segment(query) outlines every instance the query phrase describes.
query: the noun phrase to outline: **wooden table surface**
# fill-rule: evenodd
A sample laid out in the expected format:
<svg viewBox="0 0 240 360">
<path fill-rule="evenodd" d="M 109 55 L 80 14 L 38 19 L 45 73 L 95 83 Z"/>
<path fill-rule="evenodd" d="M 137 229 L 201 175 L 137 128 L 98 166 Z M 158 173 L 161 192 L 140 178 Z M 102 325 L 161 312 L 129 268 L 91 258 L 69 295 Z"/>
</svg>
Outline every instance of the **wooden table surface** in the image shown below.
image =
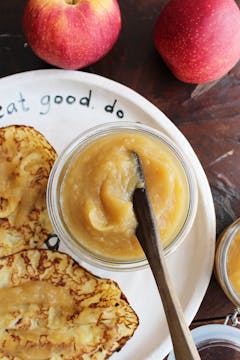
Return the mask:
<svg viewBox="0 0 240 360">
<path fill-rule="evenodd" d="M 188 139 L 199 158 L 205 171 L 210 184 L 215 204 L 218 234 L 240 215 L 240 168 L 239 164 L 240 152 L 240 63 L 215 85 L 209 90 L 198 96 L 194 96 L 195 85 L 186 84 L 175 79 L 166 67 L 154 48 L 152 35 L 155 22 L 166 0 L 134 0 L 120 0 L 119 4 L 122 12 L 122 30 L 118 41 L 110 53 L 97 63 L 82 70 L 104 76 L 124 84 L 133 89 L 145 97 L 166 114 Z M 30 70 L 51 68 L 51 66 L 38 59 L 27 45 L 22 29 L 22 15 L 26 1 L 22 0 L 1 1 L 0 8 L 0 77 Z M 232 312 L 233 306 L 225 296 L 213 275 L 207 292 L 191 326 L 194 327 L 204 323 L 222 323 L 227 313 Z"/>
</svg>

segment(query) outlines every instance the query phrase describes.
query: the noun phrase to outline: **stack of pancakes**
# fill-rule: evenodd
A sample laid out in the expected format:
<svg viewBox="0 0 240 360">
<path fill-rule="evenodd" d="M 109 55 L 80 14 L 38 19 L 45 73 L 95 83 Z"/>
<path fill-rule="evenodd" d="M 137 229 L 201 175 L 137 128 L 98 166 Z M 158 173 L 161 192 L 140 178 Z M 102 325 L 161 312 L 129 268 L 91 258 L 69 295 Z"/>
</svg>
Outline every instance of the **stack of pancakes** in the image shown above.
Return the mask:
<svg viewBox="0 0 240 360">
<path fill-rule="evenodd" d="M 48 142 L 43 135 L 30 126 L 9 126 L 0 129 L 0 317 L 0 358 L 6 360 L 26 360 L 30 359 L 41 360 L 77 359 L 88 360 L 105 360 L 115 351 L 120 349 L 133 334 L 138 325 L 138 317 L 130 306 L 117 284 L 111 280 L 99 278 L 91 274 L 72 260 L 70 256 L 59 252 L 40 249 L 52 231 L 46 205 L 46 190 L 49 175 L 57 155 L 54 149 Z"/>
</svg>

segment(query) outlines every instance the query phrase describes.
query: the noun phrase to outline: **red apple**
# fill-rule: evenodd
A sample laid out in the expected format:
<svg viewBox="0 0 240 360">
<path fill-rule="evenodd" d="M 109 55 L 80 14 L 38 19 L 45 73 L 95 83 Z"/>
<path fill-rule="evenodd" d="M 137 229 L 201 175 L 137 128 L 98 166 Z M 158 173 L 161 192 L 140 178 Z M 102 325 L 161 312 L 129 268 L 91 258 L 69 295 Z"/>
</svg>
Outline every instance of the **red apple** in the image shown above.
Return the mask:
<svg viewBox="0 0 240 360">
<path fill-rule="evenodd" d="M 156 48 L 168 66 L 176 77 L 184 82 L 195 83 L 207 83 L 222 77 L 237 63 L 240 58 L 240 11 L 234 0 L 170 0 L 159 16 L 154 31 L 154 40 Z"/>
<path fill-rule="evenodd" d="M 33 51 L 38 57 L 51 64 L 58 67 L 68 69 L 78 69 L 89 65 L 97 61 L 110 51 L 117 39 L 121 28 L 121 15 L 117 0 L 29 0 L 25 8 L 23 20 L 23 27 L 27 40 Z"/>
</svg>

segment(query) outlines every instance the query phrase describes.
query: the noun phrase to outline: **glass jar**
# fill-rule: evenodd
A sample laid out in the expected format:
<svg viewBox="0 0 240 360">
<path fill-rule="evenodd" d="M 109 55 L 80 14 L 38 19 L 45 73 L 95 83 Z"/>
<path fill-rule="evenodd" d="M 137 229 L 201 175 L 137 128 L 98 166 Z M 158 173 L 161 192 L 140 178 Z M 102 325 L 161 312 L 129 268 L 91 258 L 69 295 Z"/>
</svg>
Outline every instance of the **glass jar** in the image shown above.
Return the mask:
<svg viewBox="0 0 240 360">
<path fill-rule="evenodd" d="M 240 329 L 231 326 L 220 324 L 209 324 L 211 325 L 206 325 L 196 328 L 191 331 L 192 336 L 198 350 L 201 360 L 240 360 Z M 172 351 L 167 360 L 176 360 L 173 352 Z"/>
<path fill-rule="evenodd" d="M 238 219 L 228 227 L 220 236 L 217 243 L 217 247 L 215 259 L 215 270 L 216 276 L 220 284 L 226 295 L 229 299 L 236 307 L 240 307 L 240 260 L 239 256 L 240 252 L 240 219 Z M 239 277 L 239 284 L 235 284 L 238 279 Z M 237 240 L 238 244 L 235 244 Z"/>
<path fill-rule="evenodd" d="M 145 257 L 135 260 L 117 260 L 107 257 L 103 253 L 102 255 L 96 254 L 93 249 L 82 245 L 73 235 L 65 222 L 61 199 L 62 193 L 62 186 L 67 172 L 73 162 L 82 151 L 99 139 L 115 134 L 124 133 L 139 134 L 146 135 L 163 144 L 179 163 L 185 174 L 189 194 L 188 198 L 187 213 L 182 225 L 177 234 L 172 240 L 171 243 L 164 248 L 164 253 L 167 255 L 174 251 L 186 237 L 192 226 L 196 214 L 198 198 L 198 190 L 195 175 L 186 156 L 167 136 L 151 127 L 142 124 L 130 122 L 116 122 L 101 125 L 90 129 L 81 134 L 67 146 L 67 147 L 61 154 L 54 165 L 49 178 L 47 193 L 47 204 L 49 213 L 55 232 L 63 242 L 79 259 L 101 268 L 116 270 L 125 270 L 140 269 L 146 267 L 148 263 Z"/>
</svg>

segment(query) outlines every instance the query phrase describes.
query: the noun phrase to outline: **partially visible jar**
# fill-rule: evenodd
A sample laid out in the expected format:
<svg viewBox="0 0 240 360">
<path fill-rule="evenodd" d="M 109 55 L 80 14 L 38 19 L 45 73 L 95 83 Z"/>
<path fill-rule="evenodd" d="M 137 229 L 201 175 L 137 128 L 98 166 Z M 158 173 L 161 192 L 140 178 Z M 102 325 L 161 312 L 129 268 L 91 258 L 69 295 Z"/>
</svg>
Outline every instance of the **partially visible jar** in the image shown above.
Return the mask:
<svg viewBox="0 0 240 360">
<path fill-rule="evenodd" d="M 193 338 L 198 350 L 201 360 L 240 360 L 240 329 L 231 326 L 220 324 L 211 324 L 198 327 L 191 331 Z M 173 352 L 171 352 L 167 360 L 176 360 Z"/>
<path fill-rule="evenodd" d="M 218 240 L 215 261 L 215 270 L 216 276 L 222 288 L 226 295 L 229 299 L 236 307 L 240 307 L 240 217 L 224 231 L 220 236 Z"/>
</svg>

